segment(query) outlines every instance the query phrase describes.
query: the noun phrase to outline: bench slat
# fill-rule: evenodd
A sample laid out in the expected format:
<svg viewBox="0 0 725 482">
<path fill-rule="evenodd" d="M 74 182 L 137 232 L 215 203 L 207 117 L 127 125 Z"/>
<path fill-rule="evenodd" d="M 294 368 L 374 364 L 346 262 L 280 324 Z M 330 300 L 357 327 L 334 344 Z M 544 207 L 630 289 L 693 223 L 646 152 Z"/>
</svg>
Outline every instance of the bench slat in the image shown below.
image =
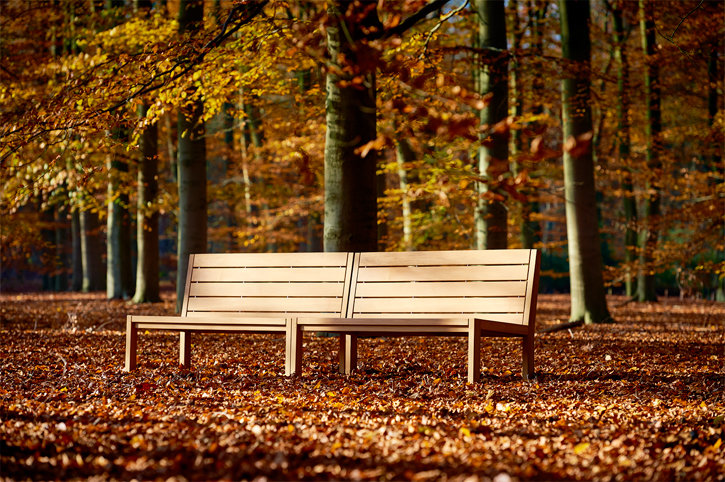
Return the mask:
<svg viewBox="0 0 725 482">
<path fill-rule="evenodd" d="M 335 266 L 345 268 L 348 254 L 344 252 L 332 252 L 328 253 L 217 253 L 199 254 L 195 255 L 194 267 L 288 267 L 292 266 L 299 267 L 307 266 L 314 267 Z"/>
<path fill-rule="evenodd" d="M 518 324 L 522 324 L 522 314 L 494 313 L 467 313 L 462 316 L 473 318 L 515 325 Z M 396 313 L 391 315 L 392 319 L 410 318 L 418 319 L 422 316 L 429 317 L 446 318 L 450 318 L 453 313 L 426 313 L 422 315 L 418 313 Z M 364 319 L 381 318 L 381 314 L 365 313 L 355 313 L 355 319 Z"/>
<path fill-rule="evenodd" d="M 195 282 L 191 284 L 190 295 L 198 297 L 207 296 L 270 296 L 274 297 L 287 296 L 333 297 L 342 295 L 343 286 L 341 282 L 313 283 L 295 282 L 291 283 L 283 282 L 266 282 L 252 283 L 230 282 Z"/>
<path fill-rule="evenodd" d="M 384 326 L 388 325 L 393 326 L 405 326 L 409 327 L 416 326 L 453 326 L 466 327 L 470 324 L 468 318 L 417 318 L 412 319 L 388 317 L 383 318 L 369 319 L 364 320 L 364 326 Z M 334 324 L 349 327 L 360 326 L 362 323 L 360 318 L 345 318 L 341 319 L 337 318 L 321 317 L 298 317 L 298 324 L 302 326 L 329 325 Z"/>
<path fill-rule="evenodd" d="M 218 323 L 200 324 L 190 323 L 174 324 L 160 323 L 144 322 L 138 324 L 138 328 L 142 330 L 159 330 L 182 331 L 215 332 L 242 332 L 246 331 L 255 332 L 283 332 L 287 330 L 284 324 L 279 326 L 268 324 L 224 324 Z"/>
<path fill-rule="evenodd" d="M 477 281 L 481 280 L 500 281 L 519 281 L 526 280 L 528 272 L 528 265 L 510 265 L 508 266 L 457 266 L 453 267 L 441 266 L 419 267 L 360 267 L 357 282 L 414 281 Z"/>
<path fill-rule="evenodd" d="M 279 315 L 263 317 L 264 316 L 251 316 L 235 314 L 230 313 L 231 316 L 220 316 L 220 314 L 215 313 L 211 315 L 207 313 L 190 313 L 189 316 L 180 317 L 178 316 L 160 316 L 132 315 L 130 319 L 132 323 L 140 324 L 143 323 L 182 326 L 189 323 L 200 325 L 201 324 L 217 324 L 219 323 L 232 326 L 239 326 L 259 324 L 280 326 L 283 327 L 286 325 L 285 318 L 289 318 L 286 315 L 280 316 Z"/>
<path fill-rule="evenodd" d="M 405 296 L 428 297 L 448 297 L 475 296 L 482 297 L 515 296 L 524 296 L 526 292 L 526 282 L 522 281 L 489 282 L 483 281 L 459 282 L 453 281 L 451 282 L 419 282 L 415 283 L 401 282 L 371 283 L 360 283 L 356 288 L 356 295 L 360 297 L 398 297 Z"/>
<path fill-rule="evenodd" d="M 272 312 L 278 312 L 283 313 L 288 311 L 311 312 L 333 312 L 340 313 L 342 302 L 341 298 L 286 298 L 282 297 L 264 298 L 243 298 L 206 297 L 202 298 L 189 298 L 188 312 L 203 311 L 236 311 L 245 312 L 249 311 Z"/>
<path fill-rule="evenodd" d="M 300 268 L 291 269 L 286 267 L 282 268 L 277 267 L 273 268 L 195 268 L 192 272 L 192 282 L 217 282 L 221 281 L 232 282 L 254 281 L 258 282 L 273 281 L 281 282 L 308 281 L 314 282 L 335 281 L 341 282 L 345 276 L 346 267 Z"/>
<path fill-rule="evenodd" d="M 492 313 L 522 313 L 524 308 L 524 298 L 450 298 L 355 298 L 353 309 L 354 316 L 358 313 L 417 313 L 424 318 L 428 312 L 457 313 L 474 313 L 483 309 Z"/>
<path fill-rule="evenodd" d="M 449 266 L 482 264 L 486 265 L 525 264 L 529 262 L 530 251 L 525 249 L 513 249 L 509 250 L 474 250 L 452 251 L 434 251 L 428 252 L 424 251 L 410 252 L 375 252 L 361 253 L 360 260 L 360 267 L 374 266 L 439 265 Z"/>
</svg>

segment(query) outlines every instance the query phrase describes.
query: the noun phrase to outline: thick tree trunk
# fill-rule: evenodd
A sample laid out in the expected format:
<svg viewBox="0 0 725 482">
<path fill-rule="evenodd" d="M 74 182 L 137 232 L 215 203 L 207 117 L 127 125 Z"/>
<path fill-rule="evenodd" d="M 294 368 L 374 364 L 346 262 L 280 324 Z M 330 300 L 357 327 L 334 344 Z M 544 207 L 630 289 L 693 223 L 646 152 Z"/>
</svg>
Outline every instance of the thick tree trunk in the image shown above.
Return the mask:
<svg viewBox="0 0 725 482">
<path fill-rule="evenodd" d="M 158 191 L 158 129 L 155 123 L 147 126 L 141 137 L 141 151 L 142 157 L 137 176 L 137 248 L 138 254 L 136 274 L 136 291 L 133 298 L 134 303 L 150 302 L 159 301 L 159 231 L 158 212 L 154 205 Z M 141 117 L 146 117 L 148 105 L 143 105 L 139 113 Z"/>
<path fill-rule="evenodd" d="M 659 74 L 658 64 L 654 58 L 657 49 L 655 28 L 652 5 L 652 1 L 640 0 L 639 5 L 642 47 L 646 62 L 644 83 L 646 106 L 646 121 L 645 128 L 647 141 L 646 154 L 646 160 L 648 172 L 648 179 L 645 186 L 641 225 L 642 229 L 639 236 L 640 268 L 638 279 L 638 295 L 639 301 L 657 301 L 653 260 L 653 254 L 657 246 L 658 230 L 656 225 L 660 212 L 660 186 L 658 180 L 661 174 L 660 148 L 660 133 L 662 129 Z"/>
<path fill-rule="evenodd" d="M 476 67 L 478 81 L 477 90 L 480 95 L 490 95 L 490 102 L 480 113 L 480 121 L 489 133 L 482 136 L 478 156 L 478 166 L 480 174 L 485 178 L 495 179 L 502 173 L 508 170 L 508 135 L 497 133 L 491 128 L 508 117 L 508 71 L 505 6 L 503 0 L 475 0 L 475 7 L 478 18 L 479 33 L 478 46 L 482 53 L 479 57 L 479 63 Z M 505 249 L 507 245 L 507 211 L 503 200 L 489 198 L 488 192 L 489 186 L 481 181 L 478 185 L 479 198 L 475 212 L 476 243 L 477 249 Z"/>
<path fill-rule="evenodd" d="M 206 183 L 206 157 L 205 128 L 202 118 L 204 105 L 200 100 L 195 100 L 180 108 L 178 119 L 178 179 L 179 199 L 177 265 L 177 311 L 180 311 L 185 287 L 189 255 L 207 251 L 207 206 Z M 203 20 L 203 0 L 182 0 L 180 4 L 179 17 L 179 30 L 181 34 L 200 28 Z"/>
<path fill-rule="evenodd" d="M 563 136 L 567 145 L 564 154 L 564 171 L 567 229 L 571 291 L 571 321 L 583 320 L 587 323 L 604 322 L 610 320 L 604 289 L 594 174 L 594 165 L 591 147 L 592 123 L 590 103 L 590 49 L 589 26 L 590 9 L 589 0 L 559 0 L 563 58 L 571 64 L 562 85 Z"/>
<path fill-rule="evenodd" d="M 621 4 L 622 0 L 616 0 L 612 12 L 614 27 L 614 54 L 617 64 L 617 132 L 616 136 L 618 161 L 617 165 L 622 171 L 623 204 L 625 219 L 625 289 L 627 297 L 635 297 L 636 279 L 632 269 L 637 258 L 637 213 L 630 159 L 629 83 L 628 74 L 628 64 L 626 48 L 626 35 Z"/>
<path fill-rule="evenodd" d="M 101 224 L 97 213 L 89 210 L 82 210 L 80 214 L 81 246 L 83 268 L 82 266 L 83 275 L 82 292 L 99 291 L 105 289 L 105 267 L 102 256 L 103 250 L 103 242 L 101 230 Z"/>
<path fill-rule="evenodd" d="M 326 85 L 327 96 L 326 103 L 325 186 L 324 251 L 375 251 L 377 247 L 377 222 L 376 175 L 377 153 L 372 149 L 364 157 L 359 151 L 360 147 L 376 139 L 376 95 L 375 72 L 359 71 L 354 74 L 364 79 L 360 85 L 339 85 L 351 74 L 343 73 L 342 69 L 359 68 L 368 48 L 358 40 L 363 27 L 379 24 L 376 11 L 373 7 L 362 22 L 345 16 L 348 8 L 353 9 L 365 8 L 365 4 L 359 5 L 348 2 L 335 1 L 330 3 L 329 11 L 333 21 L 327 30 L 328 51 L 334 65 L 327 76 Z M 347 60 L 346 65 L 336 65 L 341 56 Z"/>
<path fill-rule="evenodd" d="M 106 290 L 108 299 L 127 299 L 133 294 L 131 256 L 131 226 L 130 213 L 128 208 L 129 202 L 129 195 L 121 190 L 121 181 L 118 177 L 128 174 L 128 163 L 116 159 L 108 163 L 109 176 L 108 191 L 107 248 L 107 271 Z"/>
</svg>

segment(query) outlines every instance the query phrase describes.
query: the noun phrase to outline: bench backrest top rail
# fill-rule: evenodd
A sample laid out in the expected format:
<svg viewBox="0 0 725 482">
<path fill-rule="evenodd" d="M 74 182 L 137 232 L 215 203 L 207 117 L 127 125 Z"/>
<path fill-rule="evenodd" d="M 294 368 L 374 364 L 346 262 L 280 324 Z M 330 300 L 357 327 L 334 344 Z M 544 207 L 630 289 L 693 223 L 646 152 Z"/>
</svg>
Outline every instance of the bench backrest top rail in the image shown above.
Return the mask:
<svg viewBox="0 0 725 482">
<path fill-rule="evenodd" d="M 199 254 L 190 256 L 183 306 L 181 315 L 193 317 L 211 314 L 218 316 L 303 316 L 308 313 L 342 316 L 346 313 L 352 268 L 353 253 L 245 253 Z"/>
<path fill-rule="evenodd" d="M 490 250 L 357 253 L 355 262 L 356 268 L 353 281 L 348 318 L 372 318 L 381 317 L 414 318 L 460 316 L 524 325 L 532 324 L 535 312 L 530 308 L 536 301 L 539 256 L 537 250 L 514 249 L 510 250 Z"/>
</svg>

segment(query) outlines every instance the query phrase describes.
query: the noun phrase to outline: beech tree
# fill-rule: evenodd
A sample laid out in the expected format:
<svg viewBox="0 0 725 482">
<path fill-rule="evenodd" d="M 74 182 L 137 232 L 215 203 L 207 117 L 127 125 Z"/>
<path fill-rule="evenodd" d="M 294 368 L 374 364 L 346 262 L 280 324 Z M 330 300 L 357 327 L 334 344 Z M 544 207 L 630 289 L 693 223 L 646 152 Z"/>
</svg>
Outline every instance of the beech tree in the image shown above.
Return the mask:
<svg viewBox="0 0 725 482">
<path fill-rule="evenodd" d="M 594 174 L 594 163 L 592 153 L 592 123 L 590 101 L 590 44 L 589 31 L 590 9 L 589 0 L 560 0 L 559 4 L 562 42 L 562 57 L 567 62 L 562 85 L 562 110 L 565 147 L 563 159 L 564 169 L 567 235 L 570 270 L 571 304 L 571 320 L 589 323 L 605 322 L 611 319 L 607 306 L 604 289 Z"/>
<path fill-rule="evenodd" d="M 331 1 L 328 6 L 327 47 L 331 59 L 326 81 L 326 122 L 324 186 L 325 198 L 324 231 L 324 251 L 375 251 L 377 247 L 377 197 L 376 174 L 377 154 L 373 148 L 364 153 L 362 147 L 376 139 L 376 98 L 375 53 L 363 40 L 364 33 L 382 28 L 377 15 L 377 5 L 373 3 L 362 3 L 343 1 Z"/>
<path fill-rule="evenodd" d="M 640 268 L 637 287 L 639 301 L 657 301 L 655 286 L 655 270 L 652 264 L 658 237 L 658 229 L 656 225 L 660 214 L 660 180 L 662 164 L 660 158 L 660 134 L 662 129 L 661 108 L 661 91 L 658 66 L 655 57 L 657 48 L 655 27 L 653 15 L 652 2 L 645 0 L 639 0 L 641 42 L 646 64 L 644 71 L 644 84 L 646 107 L 646 122 L 645 126 L 646 140 L 646 164 L 648 175 L 646 179 L 641 222 L 642 226 L 639 238 Z"/>
<path fill-rule="evenodd" d="M 476 248 L 481 249 L 505 249 L 507 245 L 507 210 L 501 195 L 490 190 L 486 181 L 499 176 L 508 171 L 508 129 L 501 125 L 508 116 L 508 61 L 505 6 L 503 0 L 476 0 L 474 4 L 478 22 L 478 37 L 477 46 L 480 52 L 476 66 L 477 92 L 488 97 L 487 105 L 480 111 L 480 121 L 484 132 L 481 136 L 481 146 L 478 150 L 478 170 L 484 181 L 479 183 L 478 200 L 475 213 L 476 233 Z"/>
<path fill-rule="evenodd" d="M 179 106 L 178 123 L 178 187 L 179 197 L 176 288 L 177 298 L 177 311 L 181 310 L 181 305 L 186 279 L 189 254 L 206 252 L 207 246 L 206 148 L 205 127 L 203 119 L 204 106 L 203 101 L 195 97 L 193 87 L 186 91 L 188 100 Z M 179 36 L 192 35 L 202 27 L 204 8 L 203 0 L 181 0 L 179 8 Z"/>
</svg>

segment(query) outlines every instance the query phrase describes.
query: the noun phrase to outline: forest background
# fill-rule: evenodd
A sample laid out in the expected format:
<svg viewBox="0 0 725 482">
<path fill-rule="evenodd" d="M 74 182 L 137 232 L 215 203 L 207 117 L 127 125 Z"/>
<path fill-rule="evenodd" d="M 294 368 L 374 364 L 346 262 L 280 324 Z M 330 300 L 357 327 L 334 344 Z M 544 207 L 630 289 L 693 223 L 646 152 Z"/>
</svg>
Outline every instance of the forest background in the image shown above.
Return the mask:
<svg viewBox="0 0 725 482">
<path fill-rule="evenodd" d="M 158 300 L 163 283 L 183 286 L 186 258 L 190 252 L 365 250 L 410 250 L 537 247 L 543 250 L 543 292 L 571 292 L 585 309 L 572 307 L 572 319 L 608 320 L 604 290 L 651 302 L 664 293 L 724 299 L 725 260 L 723 159 L 723 3 L 718 1 L 572 1 L 511 0 L 506 2 L 421 0 L 367 2 L 74 0 L 30 1 L 11 0 L 0 3 L 0 123 L 2 290 L 106 290 L 108 298 L 132 298 L 137 302 Z"/>
</svg>

